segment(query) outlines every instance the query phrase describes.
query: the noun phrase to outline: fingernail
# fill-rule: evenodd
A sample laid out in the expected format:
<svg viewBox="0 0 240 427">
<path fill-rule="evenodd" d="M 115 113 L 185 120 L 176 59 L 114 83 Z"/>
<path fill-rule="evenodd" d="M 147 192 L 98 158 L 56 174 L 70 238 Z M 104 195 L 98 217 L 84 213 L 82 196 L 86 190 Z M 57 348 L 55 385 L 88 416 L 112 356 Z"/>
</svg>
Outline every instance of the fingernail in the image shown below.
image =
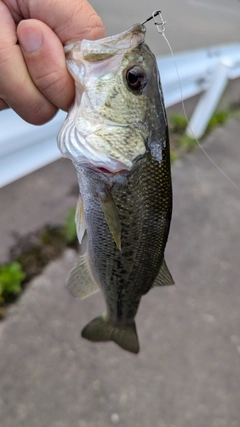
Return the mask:
<svg viewBox="0 0 240 427">
<path fill-rule="evenodd" d="M 19 35 L 19 40 L 20 44 L 24 50 L 28 53 L 33 53 L 41 48 L 43 40 L 42 35 L 36 28 L 31 27 L 27 27 L 23 29 Z"/>
</svg>

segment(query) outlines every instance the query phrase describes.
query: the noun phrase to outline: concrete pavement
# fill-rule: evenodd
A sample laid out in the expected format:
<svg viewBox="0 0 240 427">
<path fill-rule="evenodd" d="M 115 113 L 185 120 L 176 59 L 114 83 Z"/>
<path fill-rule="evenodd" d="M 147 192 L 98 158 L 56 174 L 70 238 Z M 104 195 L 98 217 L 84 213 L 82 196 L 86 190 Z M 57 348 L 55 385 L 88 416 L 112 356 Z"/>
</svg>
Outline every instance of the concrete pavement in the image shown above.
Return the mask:
<svg viewBox="0 0 240 427">
<path fill-rule="evenodd" d="M 137 319 L 141 353 L 136 356 L 124 352 L 113 343 L 93 344 L 79 338 L 80 329 L 91 319 L 102 312 L 104 308 L 102 297 L 98 294 L 82 301 L 76 300 L 69 295 L 64 286 L 66 274 L 76 260 L 76 254 L 70 250 L 66 251 L 63 257 L 49 265 L 40 277 L 34 280 L 16 306 L 11 309 L 8 319 L 0 324 L 0 401 L 1 427 L 110 427 L 114 425 L 133 427 L 240 427 L 240 309 L 239 255 L 240 251 L 240 195 L 213 166 L 200 150 L 186 156 L 173 166 L 174 212 L 167 252 L 167 262 L 177 284 L 173 287 L 154 289 L 143 297 Z M 209 137 L 205 146 L 212 157 L 236 183 L 240 184 L 240 154 L 239 145 L 240 121 L 231 119 L 223 128 L 216 129 Z"/>
<path fill-rule="evenodd" d="M 0 263 L 8 262 L 10 248 L 15 245 L 17 235 L 23 236 L 38 229 L 47 224 L 63 224 L 64 219 L 70 208 L 76 205 L 76 199 L 78 192 L 78 186 L 74 169 L 70 161 L 66 159 L 61 159 L 7 186 L 0 189 L 0 204 L 1 208 L 0 223 L 1 244 L 0 247 Z"/>
</svg>

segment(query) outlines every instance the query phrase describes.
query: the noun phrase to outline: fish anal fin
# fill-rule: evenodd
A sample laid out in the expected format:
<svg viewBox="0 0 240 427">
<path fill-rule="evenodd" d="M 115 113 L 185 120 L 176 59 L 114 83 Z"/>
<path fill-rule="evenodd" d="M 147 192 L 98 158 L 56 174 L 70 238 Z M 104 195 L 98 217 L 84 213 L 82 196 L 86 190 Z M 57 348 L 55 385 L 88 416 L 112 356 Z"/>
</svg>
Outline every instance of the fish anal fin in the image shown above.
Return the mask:
<svg viewBox="0 0 240 427">
<path fill-rule="evenodd" d="M 78 200 L 77 204 L 75 217 L 76 229 L 79 242 L 81 244 L 86 228 L 86 224 L 84 212 L 83 202 L 80 194 Z"/>
<path fill-rule="evenodd" d="M 139 352 L 139 343 L 136 329 L 135 322 L 128 326 L 124 327 L 119 327 L 115 325 L 111 322 L 103 315 L 98 317 L 94 319 L 85 326 L 81 333 L 82 337 L 94 342 L 100 342 L 113 341 L 117 344 L 123 349 L 136 354 Z"/>
<path fill-rule="evenodd" d="M 79 260 L 70 272 L 67 279 L 67 288 L 72 296 L 79 298 L 84 298 L 98 291 L 99 287 L 92 274 L 90 266 L 87 257 L 87 252 L 82 256 L 81 256 Z"/>
<path fill-rule="evenodd" d="M 157 286 L 174 285 L 174 281 L 170 272 L 166 264 L 165 259 L 163 259 L 160 269 L 156 278 L 153 284 L 153 287 Z"/>
<path fill-rule="evenodd" d="M 103 196 L 100 197 L 100 200 L 104 215 L 106 221 L 108 225 L 109 229 L 119 251 L 121 251 L 121 225 L 119 219 L 117 208 L 110 192 L 109 192 Z"/>
</svg>

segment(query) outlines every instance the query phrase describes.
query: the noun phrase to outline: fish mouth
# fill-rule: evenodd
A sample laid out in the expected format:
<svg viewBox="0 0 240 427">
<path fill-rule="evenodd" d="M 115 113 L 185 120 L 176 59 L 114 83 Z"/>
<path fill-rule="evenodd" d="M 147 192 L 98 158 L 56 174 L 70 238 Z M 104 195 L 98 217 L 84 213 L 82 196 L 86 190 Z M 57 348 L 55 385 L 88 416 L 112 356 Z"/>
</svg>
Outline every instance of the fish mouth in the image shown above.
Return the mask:
<svg viewBox="0 0 240 427">
<path fill-rule="evenodd" d="M 117 53 L 123 53 L 127 50 L 136 47 L 140 44 L 144 42 L 145 38 L 146 31 L 146 27 L 142 24 L 136 24 L 127 30 L 119 34 L 111 36 L 96 40 L 87 40 L 83 39 L 82 41 L 74 42 L 69 44 L 64 47 L 65 54 L 67 55 L 67 58 L 71 57 L 72 55 L 76 57 L 81 56 L 81 58 L 90 62 L 99 60 L 103 60 L 111 57 Z"/>
</svg>

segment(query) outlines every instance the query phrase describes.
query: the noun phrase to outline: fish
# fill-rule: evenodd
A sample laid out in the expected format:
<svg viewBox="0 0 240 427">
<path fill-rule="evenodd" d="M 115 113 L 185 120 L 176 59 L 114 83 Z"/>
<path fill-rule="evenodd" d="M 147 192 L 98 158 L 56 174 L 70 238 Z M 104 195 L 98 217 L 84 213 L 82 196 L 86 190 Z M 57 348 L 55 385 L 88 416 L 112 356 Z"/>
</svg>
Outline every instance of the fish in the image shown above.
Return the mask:
<svg viewBox="0 0 240 427">
<path fill-rule="evenodd" d="M 165 261 L 164 253 L 169 233 L 172 211 L 172 191 L 168 126 L 161 83 L 155 56 L 145 42 L 146 29 L 143 24 L 136 24 L 120 34 L 93 41 L 84 40 L 65 46 L 67 67 L 75 82 L 76 91 L 75 100 L 58 135 L 58 146 L 63 156 L 72 160 L 77 172 L 79 187 L 79 199 L 77 204 L 75 221 L 79 243 L 81 248 L 79 260 L 70 272 L 67 281 L 67 288 L 74 297 L 85 298 L 101 289 L 106 303 L 106 311 L 88 323 L 82 330 L 81 336 L 93 342 L 113 341 L 125 350 L 137 354 L 140 348 L 135 319 L 142 296 L 155 286 L 173 285 L 174 281 Z"/>
</svg>

